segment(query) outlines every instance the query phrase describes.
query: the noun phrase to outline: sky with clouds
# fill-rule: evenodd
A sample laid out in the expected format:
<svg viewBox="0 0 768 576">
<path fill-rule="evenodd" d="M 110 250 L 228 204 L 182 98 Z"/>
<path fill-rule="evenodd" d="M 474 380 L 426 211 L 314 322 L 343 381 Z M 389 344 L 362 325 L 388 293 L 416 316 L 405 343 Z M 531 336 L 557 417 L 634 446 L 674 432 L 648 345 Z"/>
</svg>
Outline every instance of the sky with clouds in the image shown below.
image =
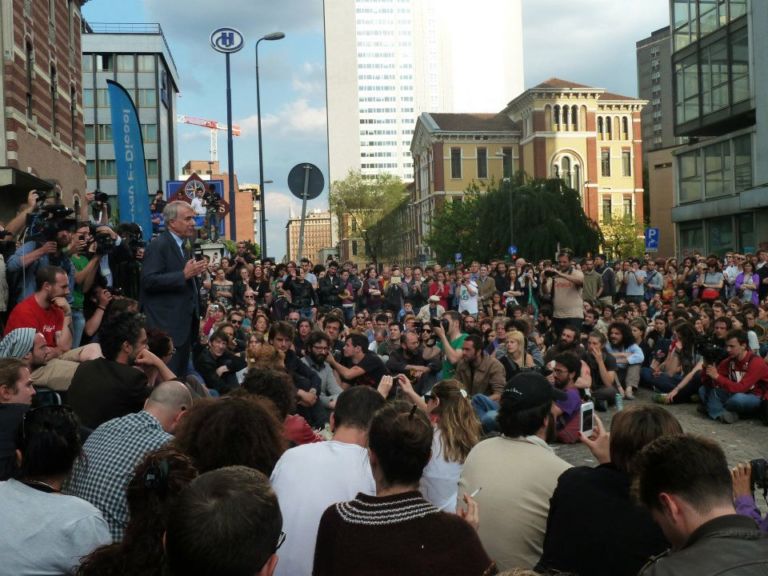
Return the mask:
<svg viewBox="0 0 768 576">
<path fill-rule="evenodd" d="M 327 145 L 324 73 L 323 0 L 117 0 L 91 0 L 83 7 L 83 15 L 89 22 L 159 22 L 164 30 L 181 78 L 181 93 L 177 101 L 179 113 L 226 122 L 224 56 L 213 51 L 208 40 L 211 31 L 224 25 L 239 28 L 246 40 L 245 48 L 231 57 L 233 105 L 233 118 L 242 130 L 242 136 L 234 140 L 235 170 L 241 182 L 258 182 L 258 158 L 254 44 L 257 39 L 276 30 L 287 34 L 283 40 L 259 44 L 259 58 L 265 179 L 275 183 L 266 185 L 267 225 L 269 255 L 281 258 L 285 251 L 285 226 L 291 206 L 298 215 L 301 201 L 290 194 L 286 180 L 291 167 L 300 162 L 313 162 L 327 175 Z M 669 0 L 523 0 L 523 39 L 526 88 L 554 76 L 632 96 L 637 94 L 635 43 L 669 22 Z M 178 129 L 180 162 L 209 158 L 209 131 L 180 123 Z M 226 134 L 219 137 L 219 160 L 226 170 Z M 327 208 L 327 191 L 309 204 L 309 208 Z M 475 0 L 479 10 L 484 0 Z"/>
</svg>

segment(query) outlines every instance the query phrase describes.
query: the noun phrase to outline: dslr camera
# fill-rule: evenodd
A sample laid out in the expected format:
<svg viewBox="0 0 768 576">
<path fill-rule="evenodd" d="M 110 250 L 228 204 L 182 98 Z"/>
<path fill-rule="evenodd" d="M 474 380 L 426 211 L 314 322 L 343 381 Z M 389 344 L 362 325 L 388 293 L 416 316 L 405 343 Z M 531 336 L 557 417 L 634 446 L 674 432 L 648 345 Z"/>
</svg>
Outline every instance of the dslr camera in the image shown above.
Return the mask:
<svg viewBox="0 0 768 576">
<path fill-rule="evenodd" d="M 727 357 L 727 352 L 720 346 L 716 344 L 708 337 L 701 337 L 696 340 L 696 352 L 703 357 L 702 358 L 707 365 L 712 365 L 716 366 Z"/>
</svg>

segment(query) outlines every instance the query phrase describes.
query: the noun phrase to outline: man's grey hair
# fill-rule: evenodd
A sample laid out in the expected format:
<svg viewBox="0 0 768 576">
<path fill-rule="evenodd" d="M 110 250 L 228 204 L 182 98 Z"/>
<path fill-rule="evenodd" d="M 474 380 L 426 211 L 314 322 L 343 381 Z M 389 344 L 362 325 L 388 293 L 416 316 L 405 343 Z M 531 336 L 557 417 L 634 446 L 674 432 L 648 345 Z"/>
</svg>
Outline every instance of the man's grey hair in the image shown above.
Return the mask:
<svg viewBox="0 0 768 576">
<path fill-rule="evenodd" d="M 178 200 L 170 202 L 164 207 L 163 212 L 164 221 L 167 222 L 178 219 L 179 212 L 181 208 L 187 208 L 192 209 L 189 203 L 182 201 Z"/>
</svg>

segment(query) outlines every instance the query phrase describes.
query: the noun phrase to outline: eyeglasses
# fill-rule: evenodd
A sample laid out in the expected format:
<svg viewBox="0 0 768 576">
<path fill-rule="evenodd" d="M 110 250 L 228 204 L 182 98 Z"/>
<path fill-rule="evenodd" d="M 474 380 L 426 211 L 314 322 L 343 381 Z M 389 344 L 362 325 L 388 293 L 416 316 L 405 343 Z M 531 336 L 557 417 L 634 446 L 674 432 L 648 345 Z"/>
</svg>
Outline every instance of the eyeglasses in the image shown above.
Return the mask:
<svg viewBox="0 0 768 576">
<path fill-rule="evenodd" d="M 281 531 L 276 544 L 275 551 L 276 552 L 278 551 L 285 541 L 286 537 L 286 536 L 285 532 Z"/>
<path fill-rule="evenodd" d="M 230 322 L 234 325 L 242 325 L 243 321 L 241 320 L 234 320 L 234 319 Z"/>
</svg>

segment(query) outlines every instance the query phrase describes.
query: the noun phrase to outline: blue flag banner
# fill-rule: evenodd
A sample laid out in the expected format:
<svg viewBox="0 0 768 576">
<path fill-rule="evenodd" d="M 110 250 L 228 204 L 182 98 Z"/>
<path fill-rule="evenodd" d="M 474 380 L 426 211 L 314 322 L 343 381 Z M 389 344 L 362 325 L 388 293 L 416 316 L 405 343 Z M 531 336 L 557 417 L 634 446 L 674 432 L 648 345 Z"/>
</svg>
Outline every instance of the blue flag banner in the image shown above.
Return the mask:
<svg viewBox="0 0 768 576">
<path fill-rule="evenodd" d="M 129 93 L 117 82 L 107 80 L 111 108 L 112 130 L 116 161 L 119 218 L 121 222 L 132 222 L 141 226 L 145 239 L 150 239 L 152 231 L 143 142 L 137 111 Z"/>
</svg>

